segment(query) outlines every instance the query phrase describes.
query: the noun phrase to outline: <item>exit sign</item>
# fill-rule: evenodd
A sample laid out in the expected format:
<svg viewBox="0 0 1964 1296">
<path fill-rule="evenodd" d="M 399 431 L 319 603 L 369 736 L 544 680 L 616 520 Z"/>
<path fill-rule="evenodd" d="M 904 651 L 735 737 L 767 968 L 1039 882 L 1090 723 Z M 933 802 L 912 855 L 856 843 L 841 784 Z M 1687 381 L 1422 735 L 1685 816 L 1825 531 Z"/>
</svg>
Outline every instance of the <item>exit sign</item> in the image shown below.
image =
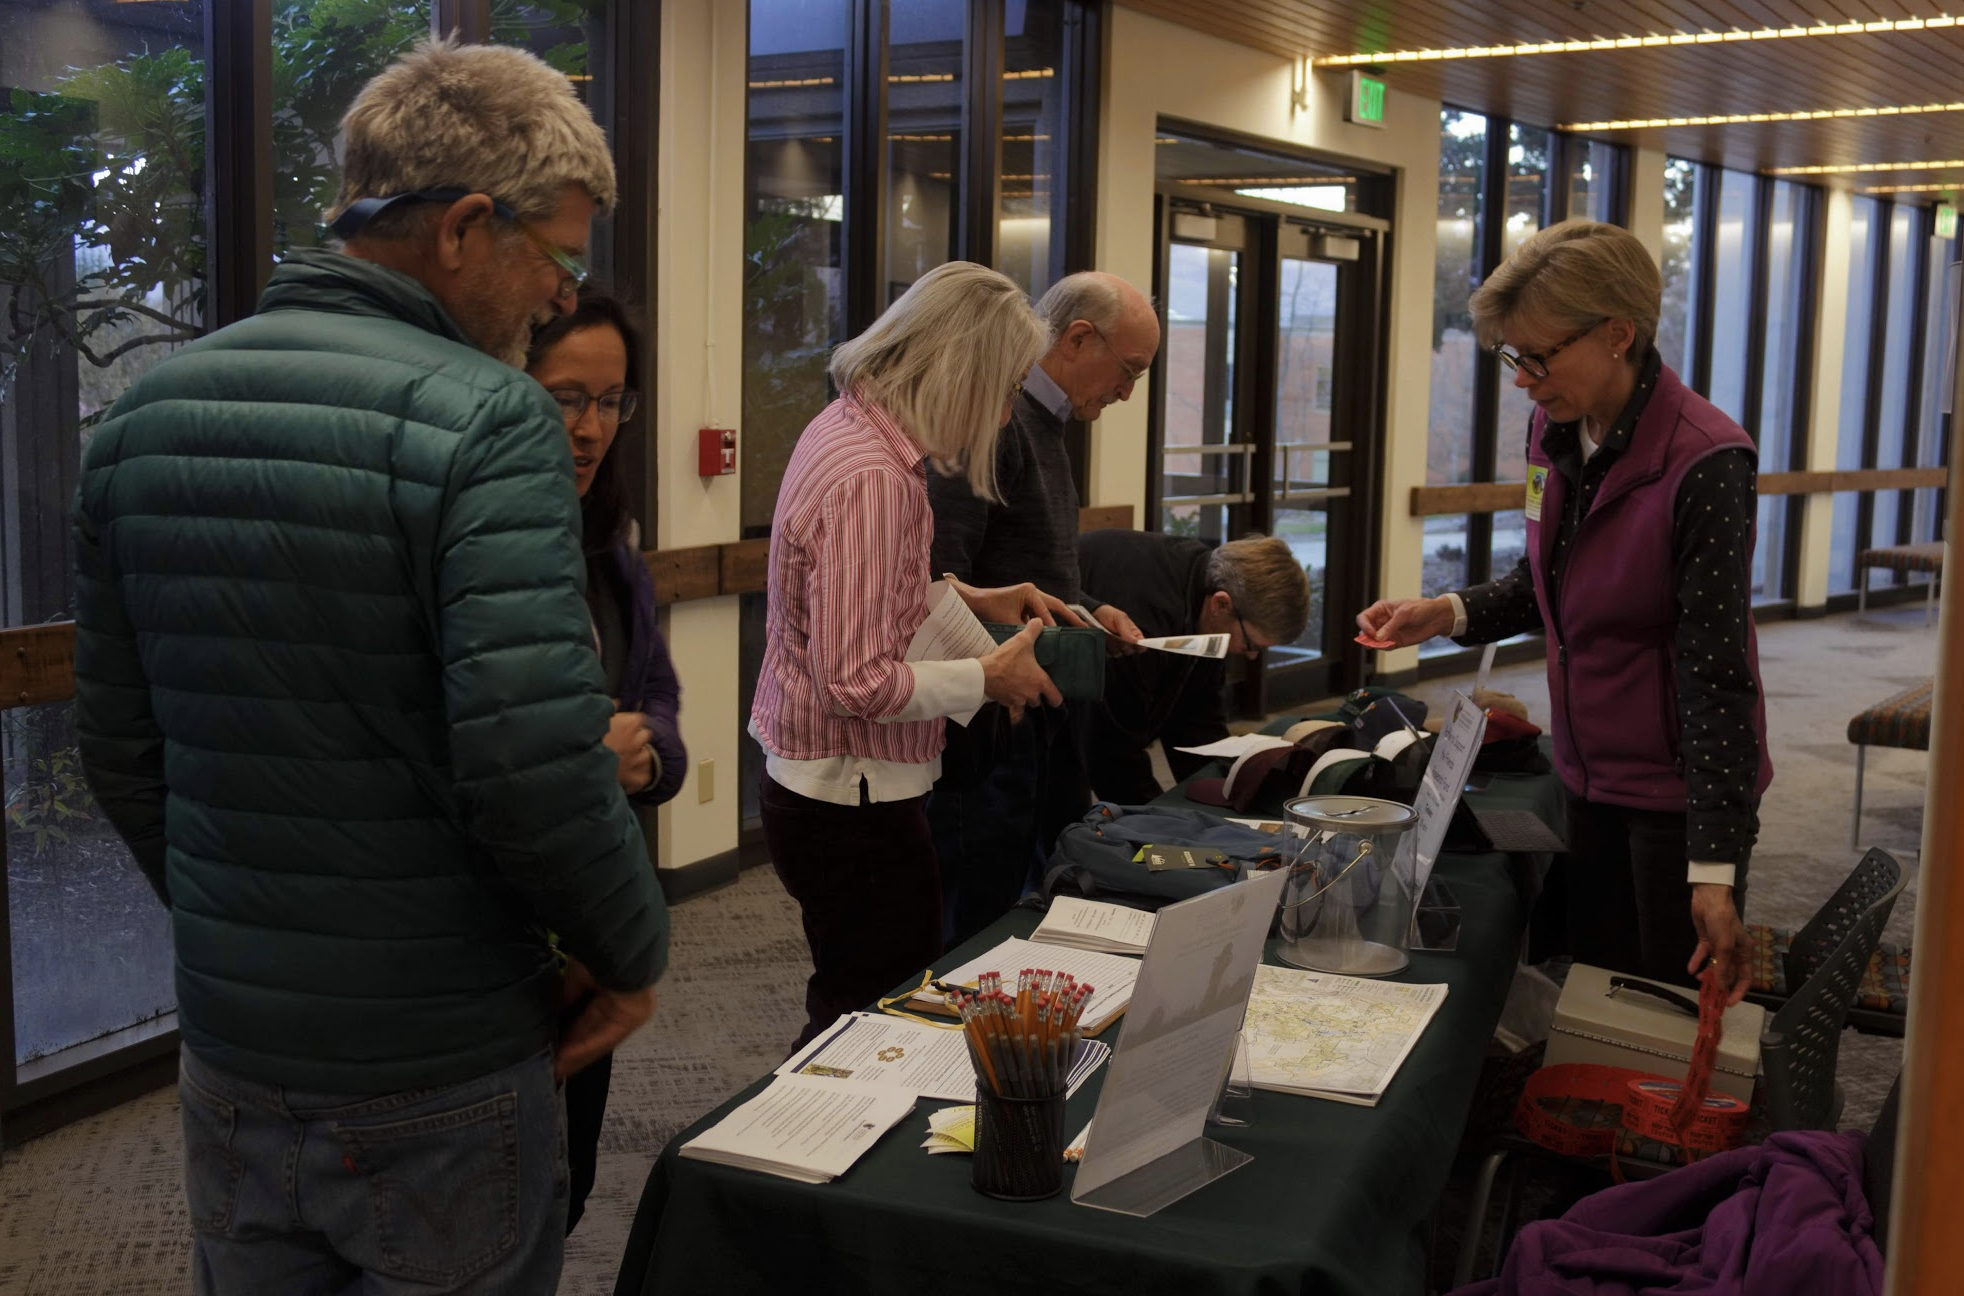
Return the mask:
<svg viewBox="0 0 1964 1296">
<path fill-rule="evenodd" d="M 1386 85 L 1384 81 L 1359 70 L 1352 70 L 1350 77 L 1350 92 L 1346 104 L 1345 121 L 1380 129 L 1385 125 Z"/>
<path fill-rule="evenodd" d="M 1948 239 L 1956 237 L 1958 212 L 1954 206 L 1940 204 L 1935 209 L 1935 233 L 1938 238 Z"/>
</svg>

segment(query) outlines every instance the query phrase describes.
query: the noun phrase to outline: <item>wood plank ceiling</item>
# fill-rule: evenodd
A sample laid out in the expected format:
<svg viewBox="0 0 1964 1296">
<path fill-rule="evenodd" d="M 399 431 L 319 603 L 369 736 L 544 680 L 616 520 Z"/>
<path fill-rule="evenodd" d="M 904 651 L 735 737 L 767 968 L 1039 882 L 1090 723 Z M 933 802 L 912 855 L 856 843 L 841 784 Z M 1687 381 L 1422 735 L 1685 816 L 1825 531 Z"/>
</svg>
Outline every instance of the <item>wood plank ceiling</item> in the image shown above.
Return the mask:
<svg viewBox="0 0 1964 1296">
<path fill-rule="evenodd" d="M 1386 64 L 1382 73 L 1391 86 L 1441 98 L 1451 105 L 1540 125 L 1964 102 L 1964 26 L 1948 28 Z M 1122 0 L 1127 7 L 1289 58 L 1422 49 L 1449 49 L 1610 38 L 1940 18 L 1948 11 L 1930 0 L 1395 0 Z M 1863 163 L 1964 160 L 1964 109 L 1890 116 L 1591 132 L 1597 136 L 1746 170 Z M 1853 187 L 1964 182 L 1964 166 L 1934 171 L 1909 170 L 1806 177 L 1813 182 Z M 1321 68 L 1317 76 L 1344 75 L 1341 69 Z"/>
</svg>

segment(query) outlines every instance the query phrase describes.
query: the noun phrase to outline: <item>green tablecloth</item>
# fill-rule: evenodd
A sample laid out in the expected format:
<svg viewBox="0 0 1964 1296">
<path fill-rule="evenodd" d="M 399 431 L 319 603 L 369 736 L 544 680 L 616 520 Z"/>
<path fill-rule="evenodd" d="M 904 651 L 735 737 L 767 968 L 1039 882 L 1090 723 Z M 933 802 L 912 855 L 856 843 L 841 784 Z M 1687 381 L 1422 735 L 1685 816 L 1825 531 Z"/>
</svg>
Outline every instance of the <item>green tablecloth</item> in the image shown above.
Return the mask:
<svg viewBox="0 0 1964 1296">
<path fill-rule="evenodd" d="M 1253 1162 L 1145 1220 L 1072 1205 L 1068 1167 L 1064 1194 L 1043 1203 L 1006 1205 L 971 1190 L 967 1156 L 930 1156 L 920 1148 L 931 1103 L 924 1102 L 840 1180 L 819 1186 L 679 1158 L 680 1145 L 762 1089 L 766 1076 L 669 1143 L 646 1182 L 616 1289 L 617 1296 L 639 1293 L 987 1293 L 1077 1291 L 1143 1296 L 1147 1293 L 1416 1293 L 1422 1290 L 1427 1223 L 1459 1144 L 1487 1045 L 1511 981 L 1526 911 L 1518 870 L 1499 854 L 1447 855 L 1437 867 L 1463 906 L 1463 924 L 1457 952 L 1414 951 L 1403 981 L 1447 983 L 1450 994 L 1376 1109 L 1257 1091 L 1249 1128 L 1208 1130 L 1210 1136 L 1254 1154 Z M 949 968 L 1035 926 L 1038 915 L 1017 909 L 939 963 Z M 1068 1104 L 1067 1136 L 1091 1118 L 1107 1068 L 1101 1068 Z M 1510 790 L 1522 805 L 1554 803 L 1560 795 L 1545 776 Z"/>
</svg>

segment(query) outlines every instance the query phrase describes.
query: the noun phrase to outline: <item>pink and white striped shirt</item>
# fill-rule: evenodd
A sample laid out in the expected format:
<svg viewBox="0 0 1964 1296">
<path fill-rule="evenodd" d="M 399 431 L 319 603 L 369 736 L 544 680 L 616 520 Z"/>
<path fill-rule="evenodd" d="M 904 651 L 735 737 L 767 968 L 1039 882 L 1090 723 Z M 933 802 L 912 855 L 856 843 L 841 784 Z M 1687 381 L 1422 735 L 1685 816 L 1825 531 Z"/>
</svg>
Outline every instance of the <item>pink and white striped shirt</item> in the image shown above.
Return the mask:
<svg viewBox="0 0 1964 1296">
<path fill-rule="evenodd" d="M 945 715 L 968 713 L 983 701 L 982 671 L 978 661 L 906 663 L 906 646 L 927 616 L 933 522 L 925 486 L 926 459 L 919 445 L 879 405 L 850 394 L 829 404 L 802 432 L 779 489 L 770 548 L 766 650 L 751 712 L 750 731 L 767 750 L 767 770 L 780 784 L 801 795 L 847 805 L 859 804 L 862 778 L 869 802 L 891 801 L 924 794 L 939 776 Z"/>
</svg>

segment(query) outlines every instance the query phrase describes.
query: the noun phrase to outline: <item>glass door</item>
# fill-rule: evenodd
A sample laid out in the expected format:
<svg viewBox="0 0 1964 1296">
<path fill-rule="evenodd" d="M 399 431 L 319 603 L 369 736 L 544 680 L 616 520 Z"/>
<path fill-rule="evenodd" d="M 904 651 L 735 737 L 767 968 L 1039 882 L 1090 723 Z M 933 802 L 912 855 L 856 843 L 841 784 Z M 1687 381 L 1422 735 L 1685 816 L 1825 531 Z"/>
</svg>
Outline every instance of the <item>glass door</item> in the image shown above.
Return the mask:
<svg viewBox="0 0 1964 1296">
<path fill-rule="evenodd" d="M 1161 258 L 1156 293 L 1163 305 L 1166 331 L 1152 413 L 1156 471 L 1149 482 L 1149 526 L 1217 543 L 1258 532 L 1283 538 L 1309 574 L 1310 620 L 1295 641 L 1272 648 L 1250 669 L 1229 663 L 1234 710 L 1249 717 L 1340 693 L 1364 682 L 1365 658 L 1346 629 L 1375 559 L 1365 483 L 1376 474 L 1379 451 L 1383 219 L 1359 215 L 1311 215 L 1281 203 L 1254 201 L 1245 209 L 1198 202 L 1188 186 L 1163 186 L 1160 197 Z"/>
<path fill-rule="evenodd" d="M 1177 220 L 1173 239 L 1164 250 L 1165 339 L 1163 345 L 1164 384 L 1160 402 L 1161 422 L 1158 529 L 1219 543 L 1250 529 L 1249 507 L 1255 500 L 1251 465 L 1256 440 L 1237 390 L 1246 380 L 1245 331 L 1239 327 L 1246 284 L 1248 222 L 1238 217 L 1207 217 L 1191 223 Z"/>
<path fill-rule="evenodd" d="M 1348 496 L 1349 456 L 1354 446 L 1338 415 L 1337 320 L 1340 264 L 1285 253 L 1280 260 L 1275 398 L 1275 437 L 1270 488 L 1271 533 L 1285 540 L 1309 575 L 1311 594 L 1310 621 L 1295 642 L 1272 650 L 1265 656 L 1269 671 L 1306 666 L 1333 655 L 1326 639 L 1331 541 L 1340 526 L 1332 525 Z M 1307 243 L 1305 230 L 1285 230 L 1285 245 Z"/>
</svg>

